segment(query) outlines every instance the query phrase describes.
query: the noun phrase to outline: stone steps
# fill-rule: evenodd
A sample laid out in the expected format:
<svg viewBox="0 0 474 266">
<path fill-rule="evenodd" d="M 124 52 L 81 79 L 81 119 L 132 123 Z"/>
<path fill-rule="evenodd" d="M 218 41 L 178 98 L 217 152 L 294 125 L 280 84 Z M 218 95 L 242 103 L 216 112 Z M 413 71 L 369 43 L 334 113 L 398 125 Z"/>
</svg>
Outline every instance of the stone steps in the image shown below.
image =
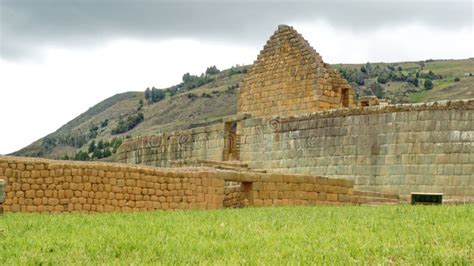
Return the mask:
<svg viewBox="0 0 474 266">
<path fill-rule="evenodd" d="M 399 196 L 396 194 L 390 194 L 378 192 L 370 191 L 361 191 L 355 190 L 353 193 L 354 196 L 368 197 L 383 198 L 394 199 L 399 200 Z"/>
<path fill-rule="evenodd" d="M 363 205 L 370 204 L 368 205 L 377 204 L 381 204 L 379 205 L 388 204 L 398 204 L 401 202 L 397 199 L 390 198 L 376 197 L 372 197 L 356 196 L 352 196 L 351 199 L 351 203 L 360 204 L 365 204 Z"/>
<path fill-rule="evenodd" d="M 373 205 L 382 205 L 399 204 L 400 202 L 399 196 L 395 194 L 388 194 L 379 192 L 371 191 L 364 191 L 354 190 L 351 198 L 351 202 L 356 204 Z"/>
<path fill-rule="evenodd" d="M 250 170 L 250 168 L 248 166 L 248 164 L 242 163 L 239 161 L 219 161 L 203 160 L 199 160 L 198 158 L 197 163 L 206 166 L 218 166 L 236 168 L 241 168 L 246 170 Z"/>
</svg>

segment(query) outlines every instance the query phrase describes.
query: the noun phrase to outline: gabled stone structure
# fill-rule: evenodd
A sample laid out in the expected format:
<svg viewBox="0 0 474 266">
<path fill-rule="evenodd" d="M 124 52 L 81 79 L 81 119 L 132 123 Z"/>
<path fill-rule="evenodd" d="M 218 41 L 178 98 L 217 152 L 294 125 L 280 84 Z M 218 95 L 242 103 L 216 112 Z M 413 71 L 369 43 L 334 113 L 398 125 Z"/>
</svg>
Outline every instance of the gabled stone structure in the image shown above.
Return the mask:
<svg viewBox="0 0 474 266">
<path fill-rule="evenodd" d="M 296 30 L 286 25 L 280 25 L 274 35 L 270 37 L 257 59 L 249 70 L 241 85 L 238 107 L 239 113 L 246 113 L 254 117 L 265 116 L 287 116 L 345 107 L 355 107 L 354 96 L 354 91 L 347 82 L 333 69 L 323 62 L 322 58 Z"/>
</svg>

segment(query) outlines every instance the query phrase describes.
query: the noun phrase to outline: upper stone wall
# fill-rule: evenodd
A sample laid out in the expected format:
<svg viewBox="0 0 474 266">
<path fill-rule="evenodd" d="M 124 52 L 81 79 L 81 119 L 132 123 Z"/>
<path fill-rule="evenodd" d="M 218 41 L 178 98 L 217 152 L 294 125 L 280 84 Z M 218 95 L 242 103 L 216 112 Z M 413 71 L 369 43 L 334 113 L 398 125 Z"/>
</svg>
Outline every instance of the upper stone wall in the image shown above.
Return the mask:
<svg viewBox="0 0 474 266">
<path fill-rule="evenodd" d="M 282 24 L 275 33 L 268 41 L 242 82 L 240 91 L 238 107 L 239 113 L 247 113 L 253 116 L 288 116 L 342 107 L 354 107 L 354 91 L 349 85 L 346 80 L 341 77 L 336 70 L 330 68 L 302 36 L 291 27 Z"/>
<path fill-rule="evenodd" d="M 173 161 L 202 159 L 209 160 L 222 160 L 224 148 L 226 144 L 226 140 L 224 134 L 224 124 L 220 123 L 213 125 L 174 132 L 164 133 L 159 135 L 143 136 L 125 140 L 117 152 L 117 161 L 123 163 L 152 165 L 150 166 L 170 167 Z"/>
<path fill-rule="evenodd" d="M 441 192 L 446 198 L 463 200 L 474 199 L 474 99 L 469 100 L 451 101 L 406 105 L 394 105 L 332 110 L 292 117 L 253 118 L 242 121 L 242 137 L 240 151 L 240 160 L 255 169 L 263 169 L 276 173 L 306 174 L 344 178 L 354 181 L 356 190 L 395 194 L 405 199 L 409 198 L 411 192 Z"/>
</svg>

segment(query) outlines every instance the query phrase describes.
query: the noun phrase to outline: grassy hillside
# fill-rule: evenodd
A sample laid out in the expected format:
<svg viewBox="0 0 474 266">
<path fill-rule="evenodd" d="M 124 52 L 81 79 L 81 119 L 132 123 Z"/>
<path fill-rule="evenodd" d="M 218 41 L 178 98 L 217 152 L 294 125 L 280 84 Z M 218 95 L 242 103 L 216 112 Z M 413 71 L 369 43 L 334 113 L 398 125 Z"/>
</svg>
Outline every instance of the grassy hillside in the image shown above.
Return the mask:
<svg viewBox="0 0 474 266">
<path fill-rule="evenodd" d="M 449 100 L 470 98 L 474 98 L 474 58 L 459 60 L 430 60 L 415 62 L 387 63 L 382 63 L 334 65 L 352 85 L 356 90 L 359 95 L 375 95 L 388 100 L 392 103 L 409 103 L 439 100 Z M 425 89 L 424 84 L 428 78 L 433 82 L 433 89 Z"/>
<path fill-rule="evenodd" d="M 85 151 L 81 159 L 86 159 L 114 161 L 114 152 L 122 140 L 126 138 L 188 128 L 215 122 L 223 117 L 237 112 L 237 104 L 238 86 L 249 66 L 242 66 L 208 75 L 192 76 L 182 83 L 165 89 L 155 102 L 145 98 L 145 91 L 120 93 L 102 101 L 51 134 L 14 153 L 14 155 L 53 158 L 75 158 L 79 151 Z M 359 96 L 376 94 L 385 98 L 394 103 L 413 102 L 452 99 L 474 98 L 474 58 L 462 60 L 429 60 L 421 62 L 381 63 L 341 65 L 333 65 L 349 80 Z M 97 155 L 88 149 L 92 141 L 101 148 Z M 427 77 L 432 77 L 433 89 L 425 89 L 424 85 Z M 104 159 L 100 154 L 107 153 Z M 413 83 L 417 78 L 417 86 Z"/>
<path fill-rule="evenodd" d="M 295 264 L 312 265 L 319 264 L 342 265 L 360 264 L 379 265 L 421 264 L 448 265 L 472 265 L 474 258 L 474 236 L 471 231 L 474 226 L 474 205 L 442 206 L 406 206 L 333 206 L 227 209 L 211 211 L 193 211 L 125 213 L 106 213 L 89 215 L 73 214 L 61 215 L 17 214 L 6 214 L 0 218 L 0 260 L 5 265 L 68 265 L 73 264 L 100 265 L 104 264 L 143 265 L 174 265 L 178 264 L 207 265 L 280 265 Z"/>
</svg>

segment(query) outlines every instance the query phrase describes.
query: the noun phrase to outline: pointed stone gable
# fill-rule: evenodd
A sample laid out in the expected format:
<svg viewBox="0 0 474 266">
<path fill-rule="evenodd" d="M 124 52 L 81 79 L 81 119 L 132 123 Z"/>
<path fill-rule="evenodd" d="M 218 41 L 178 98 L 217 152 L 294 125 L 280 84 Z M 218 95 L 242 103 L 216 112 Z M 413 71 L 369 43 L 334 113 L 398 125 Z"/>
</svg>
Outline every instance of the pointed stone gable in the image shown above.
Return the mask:
<svg viewBox="0 0 474 266">
<path fill-rule="evenodd" d="M 335 108 L 354 107 L 354 91 L 347 82 L 338 72 L 325 64 L 320 56 L 298 32 L 291 27 L 284 25 L 280 25 L 274 35 L 270 37 L 257 59 L 249 70 L 241 85 L 238 107 L 240 113 L 246 113 L 255 116 L 287 116 L 313 112 Z"/>
</svg>

